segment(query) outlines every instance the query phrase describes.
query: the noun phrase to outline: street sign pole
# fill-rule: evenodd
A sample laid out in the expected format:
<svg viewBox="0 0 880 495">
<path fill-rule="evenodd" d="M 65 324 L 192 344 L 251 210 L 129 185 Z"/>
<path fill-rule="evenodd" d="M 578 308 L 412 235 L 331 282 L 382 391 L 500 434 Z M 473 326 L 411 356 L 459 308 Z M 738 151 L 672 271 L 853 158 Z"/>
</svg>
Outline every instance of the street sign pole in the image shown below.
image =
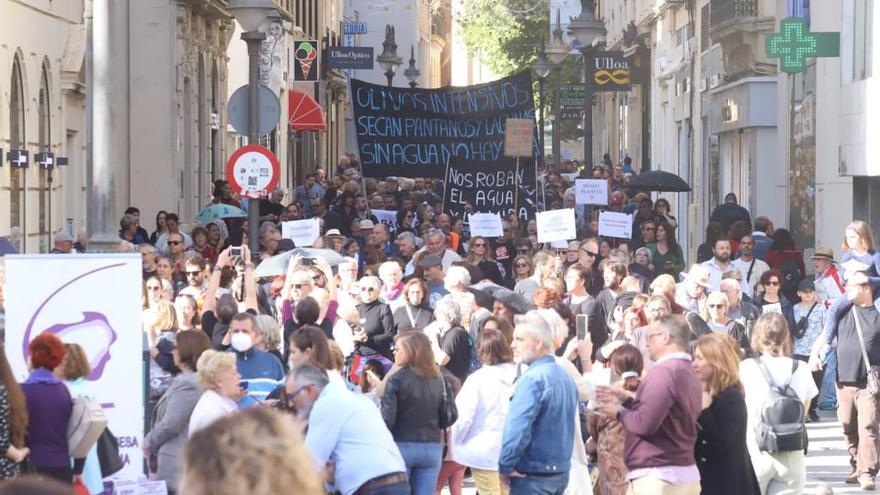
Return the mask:
<svg viewBox="0 0 880 495">
<path fill-rule="evenodd" d="M 249 60 L 249 107 L 248 130 L 248 145 L 259 145 L 259 77 L 260 73 L 259 62 L 261 41 L 265 39 L 266 35 L 259 31 L 242 33 L 242 38 L 247 44 Z M 256 263 L 259 258 L 259 198 L 248 198 L 248 244 L 253 262 Z"/>
</svg>

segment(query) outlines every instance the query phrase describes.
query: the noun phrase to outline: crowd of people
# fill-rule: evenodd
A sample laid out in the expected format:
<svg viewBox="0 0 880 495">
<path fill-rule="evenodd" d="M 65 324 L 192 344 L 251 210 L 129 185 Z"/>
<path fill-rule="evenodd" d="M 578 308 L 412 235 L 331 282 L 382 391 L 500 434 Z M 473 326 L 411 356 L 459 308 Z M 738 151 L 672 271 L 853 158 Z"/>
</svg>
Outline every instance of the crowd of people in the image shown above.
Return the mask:
<svg viewBox="0 0 880 495">
<path fill-rule="evenodd" d="M 186 229 L 174 213 L 160 212 L 152 234 L 141 227 L 138 208 L 128 208 L 120 222 L 121 248 L 142 253 L 144 295 L 142 325 L 150 356 L 150 426 L 142 445 L 152 479 L 166 481 L 169 492 L 189 495 L 245 493 L 438 494 L 443 488 L 460 495 L 465 477 L 471 477 L 480 494 L 732 494 L 803 493 L 805 482 L 806 422 L 819 420 L 817 408 L 837 409 L 854 468 L 847 481 L 872 490 L 878 467 L 876 386 L 880 386 L 880 304 L 874 294 L 880 284 L 880 261 L 869 226 L 858 220 L 847 225 L 838 263 L 833 248 L 816 247 L 810 276 L 788 232 L 763 217 L 754 218 L 731 197 L 714 212 L 697 262 L 686 269 L 668 200 L 613 187 L 610 208 L 630 208 L 634 215 L 633 239 L 625 241 L 598 238 L 593 218 L 580 224 L 581 237 L 560 250 L 537 242 L 534 222 L 507 216 L 500 238 L 469 236 L 462 220 L 442 213 L 435 182 L 418 179 L 361 180 L 356 164 L 347 161 L 330 181 L 319 168 L 285 203 L 282 189 L 260 203 L 259 252 L 250 252 L 245 219 L 230 218 Z M 29 343 L 31 375 L 19 386 L 0 353 L 0 447 L 7 445 L 0 476 L 15 479 L 26 464 L 42 475 L 95 490 L 102 474 L 96 458 L 70 459 L 65 433 L 73 399 L 83 392 L 89 370 L 81 348 L 44 333 Z M 281 237 L 280 222 L 311 217 L 322 219 L 322 235 L 308 252 Z M 548 174 L 549 201 L 573 202 L 564 178 Z M 215 202 L 242 206 L 223 182 L 215 186 Z M 397 210 L 394 225 L 383 224 L 370 211 Z M 63 238 L 58 251 L 69 251 L 73 241 Z"/>
</svg>

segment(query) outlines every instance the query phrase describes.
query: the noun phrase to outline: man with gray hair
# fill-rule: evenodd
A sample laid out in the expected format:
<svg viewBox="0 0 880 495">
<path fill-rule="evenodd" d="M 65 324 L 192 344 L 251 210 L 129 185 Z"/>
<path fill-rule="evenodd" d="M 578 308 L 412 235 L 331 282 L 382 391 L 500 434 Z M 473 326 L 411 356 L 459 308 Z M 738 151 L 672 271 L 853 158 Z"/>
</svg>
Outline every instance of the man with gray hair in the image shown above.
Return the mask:
<svg viewBox="0 0 880 495">
<path fill-rule="evenodd" d="M 432 229 L 424 236 L 425 242 L 425 246 L 418 253 L 432 254 L 440 257 L 443 271 L 447 271 L 454 261 L 461 261 L 461 257 L 456 253 L 446 247 L 446 235 L 441 229 Z"/>
<path fill-rule="evenodd" d="M 504 428 L 498 469 L 503 483 L 510 486 L 510 495 L 542 494 L 562 495 L 567 487 L 574 443 L 574 420 L 578 399 L 578 393 L 574 381 L 554 359 L 553 331 L 551 326 L 541 314 L 534 310 L 516 318 L 512 346 L 517 363 L 528 365 L 528 369 L 518 379 L 509 406 Z"/>
<path fill-rule="evenodd" d="M 279 222 L 281 216 L 285 209 L 284 205 L 282 203 L 286 193 L 285 188 L 278 186 L 267 197 L 259 200 L 259 215 L 258 220 L 261 222 L 271 222 L 275 223 Z"/>
<path fill-rule="evenodd" d="M 694 447 L 697 437 L 697 419 L 702 409 L 703 388 L 693 369 L 691 356 L 687 351 L 691 332 L 686 320 L 681 315 L 665 315 L 657 319 L 647 332 L 647 343 L 651 358 L 656 363 L 648 370 L 633 400 L 622 387 L 601 386 L 597 388 L 597 411 L 609 418 L 617 418 L 627 431 L 624 460 L 629 471 L 630 493 L 669 493 L 698 495 L 701 489 L 699 472 L 694 458 Z"/>
<path fill-rule="evenodd" d="M 330 380 L 327 373 L 314 365 L 304 364 L 293 369 L 288 376 L 285 386 L 286 397 L 284 406 L 295 411 L 298 417 L 309 422 L 304 445 L 314 459 L 316 468 L 320 473 L 327 469 L 332 472 L 331 478 L 336 489 L 344 495 L 358 494 L 379 495 L 402 495 L 410 493 L 405 464 L 399 450 L 378 409 L 373 402 L 364 395 L 350 392 L 341 380 Z"/>
</svg>

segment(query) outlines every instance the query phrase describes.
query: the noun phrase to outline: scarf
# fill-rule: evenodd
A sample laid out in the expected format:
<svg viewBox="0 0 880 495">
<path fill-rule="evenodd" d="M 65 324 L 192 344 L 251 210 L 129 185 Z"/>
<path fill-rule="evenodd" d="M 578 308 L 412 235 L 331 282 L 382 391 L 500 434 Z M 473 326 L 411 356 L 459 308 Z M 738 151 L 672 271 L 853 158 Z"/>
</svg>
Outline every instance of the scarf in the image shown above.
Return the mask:
<svg viewBox="0 0 880 495">
<path fill-rule="evenodd" d="M 402 292 L 404 285 L 401 281 L 398 284 L 390 289 L 383 284 L 380 292 L 380 296 L 384 301 L 389 302 L 398 298 Z"/>
</svg>

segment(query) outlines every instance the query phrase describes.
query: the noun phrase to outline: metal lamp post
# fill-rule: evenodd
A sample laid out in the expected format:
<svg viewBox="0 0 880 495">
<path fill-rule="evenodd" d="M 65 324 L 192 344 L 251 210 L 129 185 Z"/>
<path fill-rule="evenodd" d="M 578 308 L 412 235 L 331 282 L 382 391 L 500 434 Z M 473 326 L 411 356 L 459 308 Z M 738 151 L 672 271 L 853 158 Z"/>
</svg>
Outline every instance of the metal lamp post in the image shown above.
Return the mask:
<svg viewBox="0 0 880 495">
<path fill-rule="evenodd" d="M 415 66 L 416 62 L 414 58 L 414 46 L 411 46 L 411 57 L 409 61 L 409 66 L 404 72 L 405 77 L 410 81 L 408 85 L 412 88 L 416 88 L 418 85 L 417 81 L 421 74 L 419 69 Z"/>
<path fill-rule="evenodd" d="M 539 163 L 541 167 L 545 167 L 544 158 L 545 146 L 544 142 L 545 138 L 544 115 L 544 83 L 545 79 L 549 74 L 551 69 L 551 65 L 546 56 L 545 49 L 545 44 L 542 37 L 541 47 L 536 60 L 532 68 L 538 77 L 539 87 L 539 120 L 538 124 L 539 134 Z"/>
<path fill-rule="evenodd" d="M 240 38 L 246 42 L 249 59 L 248 88 L 249 115 L 248 120 L 248 144 L 259 144 L 259 132 L 258 128 L 259 112 L 259 82 L 260 76 L 259 61 L 261 44 L 267 35 L 259 30 L 272 15 L 276 13 L 276 4 L 271 0 L 230 0 L 227 8 L 241 25 L 243 32 Z M 259 248 L 259 199 L 250 198 L 248 202 L 248 244 L 253 257 L 258 256 Z"/>
<path fill-rule="evenodd" d="M 397 53 L 397 46 L 394 33 L 394 27 L 390 25 L 386 25 L 386 36 L 383 45 L 383 52 L 375 58 L 384 71 L 387 79 L 387 86 L 392 88 L 392 82 L 398 68 L 403 62 L 402 58 Z"/>
<path fill-rule="evenodd" d="M 590 67 L 592 56 L 592 44 L 607 33 L 602 21 L 598 20 L 595 15 L 593 0 L 581 0 L 582 9 L 580 15 L 571 19 L 568 29 L 569 34 L 579 41 L 584 63 L 584 83 L 585 87 L 584 96 L 584 160 L 585 166 L 591 166 L 593 152 L 592 147 L 593 133 L 592 110 L 592 102 L 593 84 L 590 73 Z"/>
<path fill-rule="evenodd" d="M 553 84 L 554 96 L 552 114 L 554 118 L 552 137 L 552 152 L 555 164 L 558 167 L 561 163 L 561 133 L 559 127 L 561 123 L 560 112 L 560 98 L 561 70 L 562 64 L 572 49 L 565 43 L 561 26 L 561 10 L 557 8 L 556 26 L 552 33 L 552 39 L 550 44 L 545 50 L 546 55 L 551 65 L 554 76 Z"/>
</svg>

